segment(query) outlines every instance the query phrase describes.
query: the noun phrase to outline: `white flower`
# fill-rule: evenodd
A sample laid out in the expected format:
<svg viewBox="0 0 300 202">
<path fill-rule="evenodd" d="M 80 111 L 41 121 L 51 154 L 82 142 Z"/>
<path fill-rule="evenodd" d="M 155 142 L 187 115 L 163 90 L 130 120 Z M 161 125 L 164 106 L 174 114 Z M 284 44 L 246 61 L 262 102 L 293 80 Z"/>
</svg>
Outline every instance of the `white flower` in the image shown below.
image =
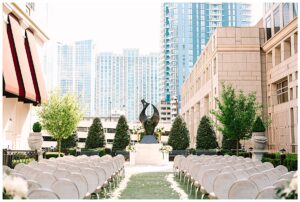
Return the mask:
<svg viewBox="0 0 300 202">
<path fill-rule="evenodd" d="M 299 172 L 296 172 L 293 177 L 289 185 L 289 188 L 293 190 L 296 190 L 296 193 L 298 193 L 298 181 L 297 177 L 298 179 L 298 174 L 297 173 Z"/>
<path fill-rule="evenodd" d="M 7 194 L 11 195 L 16 199 L 26 198 L 27 196 L 28 191 L 28 187 L 27 182 L 23 179 L 19 177 L 8 176 L 4 176 L 3 185 L 7 193 Z"/>
<path fill-rule="evenodd" d="M 126 149 L 124 149 L 128 152 L 135 152 L 136 150 L 134 145 L 130 145 L 126 146 Z"/>
<path fill-rule="evenodd" d="M 168 153 L 172 151 L 174 149 L 169 145 L 165 145 L 161 147 L 160 150 L 160 151 L 164 153 Z"/>
</svg>

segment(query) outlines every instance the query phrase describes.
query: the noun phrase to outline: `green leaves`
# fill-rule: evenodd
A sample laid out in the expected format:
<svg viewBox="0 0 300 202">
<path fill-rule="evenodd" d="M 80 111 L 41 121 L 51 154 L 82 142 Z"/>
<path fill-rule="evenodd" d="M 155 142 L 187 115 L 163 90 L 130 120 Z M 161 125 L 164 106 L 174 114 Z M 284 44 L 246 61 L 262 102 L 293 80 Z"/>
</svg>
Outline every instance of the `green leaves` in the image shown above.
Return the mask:
<svg viewBox="0 0 300 202">
<path fill-rule="evenodd" d="M 237 96 L 235 91 L 231 85 L 227 85 L 226 87 L 224 83 L 222 84 L 223 90 L 221 96 L 221 102 L 217 97 L 216 99 L 218 110 L 212 110 L 211 113 L 216 116 L 218 122 L 214 124 L 216 124 L 219 131 L 223 133 L 223 138 L 239 141 L 241 139 L 248 139 L 251 137 L 252 129 L 253 124 L 255 119 L 257 110 L 259 106 L 256 102 L 256 98 L 255 93 L 245 94 L 241 90 Z"/>
<path fill-rule="evenodd" d="M 168 141 L 168 145 L 172 146 L 174 150 L 181 150 L 186 149 L 189 145 L 189 132 L 186 126 L 186 124 L 181 116 L 177 116 L 174 121 L 171 128 L 169 137 Z"/>
<path fill-rule="evenodd" d="M 253 132 L 265 132 L 265 127 L 261 118 L 259 117 L 257 117 L 254 123 L 253 127 L 252 131 L 253 129 Z"/>
<path fill-rule="evenodd" d="M 207 116 L 203 116 L 201 120 L 197 131 L 196 148 L 199 149 L 214 149 L 218 146 L 216 140 L 215 132 L 211 124 L 210 120 Z"/>
<path fill-rule="evenodd" d="M 52 91 L 49 98 L 48 102 L 42 104 L 41 108 L 38 111 L 38 115 L 44 130 L 46 130 L 49 134 L 53 136 L 54 139 L 58 140 L 58 144 L 60 145 L 60 141 L 69 137 L 76 129 L 79 122 L 83 117 L 77 97 L 68 93 L 61 97 L 58 91 Z"/>
<path fill-rule="evenodd" d="M 125 116 L 120 116 L 116 129 L 115 138 L 114 138 L 112 150 L 115 151 L 120 150 L 124 150 L 129 143 L 130 141 L 129 128 L 127 124 L 127 122 Z"/>
<path fill-rule="evenodd" d="M 93 148 L 104 147 L 105 143 L 105 137 L 103 127 L 100 119 L 99 118 L 95 118 L 90 128 L 89 129 L 88 135 L 86 141 L 85 148 L 89 148 L 91 149 Z"/>
</svg>

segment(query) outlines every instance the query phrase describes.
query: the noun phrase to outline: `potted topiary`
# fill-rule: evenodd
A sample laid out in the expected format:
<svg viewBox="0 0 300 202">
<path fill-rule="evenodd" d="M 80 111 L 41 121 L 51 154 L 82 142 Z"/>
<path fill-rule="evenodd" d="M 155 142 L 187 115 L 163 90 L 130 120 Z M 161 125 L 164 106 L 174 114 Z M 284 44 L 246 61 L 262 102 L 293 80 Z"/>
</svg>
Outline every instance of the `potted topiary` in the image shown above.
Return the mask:
<svg viewBox="0 0 300 202">
<path fill-rule="evenodd" d="M 33 128 L 33 133 L 30 133 L 29 137 L 28 138 L 28 144 L 31 150 L 37 150 L 41 149 L 42 143 L 43 143 L 43 139 L 41 131 L 42 130 L 42 126 L 39 122 L 35 122 L 33 125 L 32 130 Z"/>
<path fill-rule="evenodd" d="M 253 125 L 252 132 L 252 140 L 253 146 L 255 150 L 264 150 L 267 140 L 266 136 L 265 135 L 265 127 L 263 122 L 261 118 L 259 117 L 257 117 Z"/>
</svg>

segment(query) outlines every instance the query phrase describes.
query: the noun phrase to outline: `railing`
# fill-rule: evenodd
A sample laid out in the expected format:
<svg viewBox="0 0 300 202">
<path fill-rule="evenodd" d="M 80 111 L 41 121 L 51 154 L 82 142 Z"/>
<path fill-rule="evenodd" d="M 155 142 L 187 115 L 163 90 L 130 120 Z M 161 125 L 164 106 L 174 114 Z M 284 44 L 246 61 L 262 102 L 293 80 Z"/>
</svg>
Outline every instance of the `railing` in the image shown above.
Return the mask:
<svg viewBox="0 0 300 202">
<path fill-rule="evenodd" d="M 3 165 L 6 165 L 10 167 L 10 168 L 14 168 L 15 165 L 19 163 L 28 163 L 33 160 L 39 161 L 38 160 L 38 155 L 37 151 L 27 150 L 15 150 L 3 149 Z"/>
</svg>

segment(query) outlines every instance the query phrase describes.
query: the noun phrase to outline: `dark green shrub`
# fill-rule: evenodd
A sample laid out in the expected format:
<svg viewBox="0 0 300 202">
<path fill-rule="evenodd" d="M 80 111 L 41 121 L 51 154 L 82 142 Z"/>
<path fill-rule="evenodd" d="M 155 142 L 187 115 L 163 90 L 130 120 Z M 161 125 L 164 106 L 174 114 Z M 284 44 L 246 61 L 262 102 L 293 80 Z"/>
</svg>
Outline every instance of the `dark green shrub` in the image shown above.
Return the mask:
<svg viewBox="0 0 300 202">
<path fill-rule="evenodd" d="M 111 154 L 112 152 L 110 148 L 105 148 L 105 153 L 107 154 Z"/>
<path fill-rule="evenodd" d="M 254 123 L 252 128 L 252 132 L 265 132 L 265 127 L 263 123 L 261 118 L 259 117 L 257 117 Z"/>
<path fill-rule="evenodd" d="M 215 149 L 218 145 L 216 139 L 215 131 L 214 130 L 209 118 L 207 116 L 203 116 L 201 120 L 197 131 L 196 148 L 199 149 L 205 149 L 203 150 L 211 149 Z"/>
<path fill-rule="evenodd" d="M 115 137 L 113 143 L 112 151 L 114 151 L 114 152 L 118 150 L 125 150 L 126 146 L 129 144 L 130 140 L 129 128 L 127 124 L 127 122 L 125 116 L 121 115 L 118 121 L 118 123 L 116 129 Z"/>
<path fill-rule="evenodd" d="M 196 153 L 196 149 L 192 148 L 190 149 L 189 150 L 189 154 L 195 155 Z"/>
<path fill-rule="evenodd" d="M 106 155 L 106 153 L 105 148 L 98 148 L 97 151 L 98 149 L 98 154 L 100 157 Z"/>
<path fill-rule="evenodd" d="M 42 126 L 39 122 L 35 122 L 33 125 L 33 129 L 32 127 L 33 131 L 34 132 L 41 132 L 42 128 Z"/>
<path fill-rule="evenodd" d="M 45 154 L 45 158 L 48 159 L 52 157 L 57 158 L 59 156 L 59 152 L 46 152 Z M 60 155 L 61 157 L 65 155 L 65 154 L 61 152 Z"/>
<path fill-rule="evenodd" d="M 274 153 L 265 153 L 264 152 L 263 157 L 267 158 L 274 159 L 276 158 L 276 154 Z"/>
<path fill-rule="evenodd" d="M 76 130 L 73 134 L 66 139 L 62 139 L 61 144 L 61 151 L 65 153 L 68 153 L 68 149 L 71 148 L 73 148 L 77 146 L 78 138 L 77 132 Z"/>
<path fill-rule="evenodd" d="M 223 136 L 222 145 L 222 149 L 229 150 L 235 150 L 236 152 L 237 144 L 237 140 L 233 140 L 225 137 L 226 136 Z M 241 149 L 241 145 L 239 141 L 238 144 L 238 148 Z"/>
<path fill-rule="evenodd" d="M 101 121 L 99 118 L 95 118 L 90 128 L 89 129 L 87 137 L 85 144 L 85 148 L 93 149 L 94 148 L 104 147 L 105 143 L 105 137 L 104 132 Z"/>
<path fill-rule="evenodd" d="M 172 146 L 173 148 L 173 150 L 185 150 L 189 145 L 189 132 L 186 126 L 186 124 L 181 116 L 177 116 L 174 121 L 171 128 L 169 137 L 168 141 L 168 145 Z"/>
<path fill-rule="evenodd" d="M 76 149 L 74 148 L 69 148 L 67 152 L 70 156 L 71 155 L 76 156 Z"/>
</svg>

